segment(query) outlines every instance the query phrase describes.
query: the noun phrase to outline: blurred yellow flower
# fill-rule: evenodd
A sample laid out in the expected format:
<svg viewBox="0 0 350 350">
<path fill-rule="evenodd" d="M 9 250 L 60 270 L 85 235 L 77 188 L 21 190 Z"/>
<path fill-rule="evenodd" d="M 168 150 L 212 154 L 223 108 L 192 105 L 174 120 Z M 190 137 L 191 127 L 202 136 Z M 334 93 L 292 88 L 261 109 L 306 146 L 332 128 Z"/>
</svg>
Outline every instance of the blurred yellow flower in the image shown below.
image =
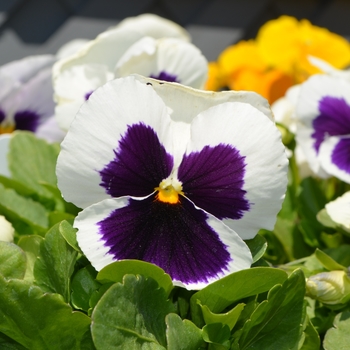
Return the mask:
<svg viewBox="0 0 350 350">
<path fill-rule="evenodd" d="M 312 25 L 308 20 L 299 20 L 288 16 L 282 16 L 275 20 L 271 20 L 261 27 L 255 40 L 242 41 L 225 49 L 219 56 L 217 62 L 211 62 L 209 66 L 209 78 L 206 85 L 206 89 L 215 91 L 224 89 L 245 90 L 254 91 L 265 97 L 271 103 L 283 96 L 288 88 L 303 81 L 313 74 L 320 73 L 319 69 L 310 64 L 308 56 L 313 56 L 323 59 L 336 68 L 343 68 L 350 64 L 350 46 L 346 39 L 325 29 Z"/>
<path fill-rule="evenodd" d="M 317 57 L 326 61 L 336 68 L 343 68 L 350 64 L 350 45 L 346 39 L 326 29 L 312 25 L 308 20 L 303 20 L 299 21 L 293 17 L 285 16 L 279 18 L 268 22 L 260 28 L 256 40 L 260 52 L 263 58 L 268 65 L 278 68 L 294 76 L 297 83 L 304 81 L 309 75 L 321 72 L 317 68 L 310 64 L 308 60 L 309 55 Z"/>
</svg>

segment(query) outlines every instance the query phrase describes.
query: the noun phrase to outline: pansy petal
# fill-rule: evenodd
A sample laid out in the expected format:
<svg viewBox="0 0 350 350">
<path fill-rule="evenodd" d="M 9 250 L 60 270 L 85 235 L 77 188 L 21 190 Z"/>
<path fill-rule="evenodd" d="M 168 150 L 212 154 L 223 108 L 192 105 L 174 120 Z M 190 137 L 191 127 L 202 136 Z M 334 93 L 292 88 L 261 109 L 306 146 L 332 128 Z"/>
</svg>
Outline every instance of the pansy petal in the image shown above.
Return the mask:
<svg viewBox="0 0 350 350">
<path fill-rule="evenodd" d="M 40 125 L 36 131 L 36 136 L 39 138 L 45 139 L 49 142 L 61 142 L 63 139 L 66 133 L 58 126 L 56 118 L 53 116 L 49 118 L 46 121 Z"/>
<path fill-rule="evenodd" d="M 345 121 L 350 119 L 350 83 L 343 79 L 325 75 L 315 75 L 308 79 L 301 87 L 299 98 L 296 108 L 297 126 L 297 140 L 304 152 L 310 164 L 311 169 L 320 177 L 327 177 L 326 172 L 321 166 L 318 154 L 321 144 L 328 135 L 335 136 L 350 133 L 350 124 Z"/>
<path fill-rule="evenodd" d="M 5 177 L 10 177 L 11 175 L 9 170 L 7 156 L 9 149 L 9 145 L 11 137 L 11 134 L 3 134 L 1 135 L 0 136 L 0 175 L 7 176 Z"/>
<path fill-rule="evenodd" d="M 42 70 L 51 67 L 56 60 L 55 56 L 51 55 L 36 55 L 34 56 L 29 56 L 22 59 L 10 62 L 0 67 L 0 74 L 3 73 L 22 83 L 24 83 L 28 81 Z"/>
<path fill-rule="evenodd" d="M 83 208 L 111 196 L 106 173 L 110 173 L 111 184 L 122 181 L 125 187 L 129 180 L 128 188 L 132 189 L 132 182 L 137 178 L 138 184 L 133 183 L 136 189 L 139 183 L 139 189 L 145 182 L 145 174 L 149 174 L 151 165 L 146 163 L 150 156 L 142 158 L 147 155 L 147 147 L 154 147 L 158 141 L 159 151 L 163 158 L 155 158 L 152 164 L 158 167 L 169 167 L 170 161 L 169 154 L 172 154 L 172 138 L 170 126 L 171 121 L 167 113 L 167 108 L 151 86 L 140 84 L 133 76 L 121 79 L 117 79 L 96 90 L 82 107 L 73 122 L 61 146 L 62 150 L 59 156 L 57 168 L 58 184 L 66 199 Z M 147 188 L 148 193 L 142 193 L 141 197 L 150 194 L 159 183 L 154 183 L 152 188 Z M 124 193 L 119 195 L 137 195 L 141 192 L 137 188 L 137 193 Z M 127 169 L 122 172 L 120 164 L 124 164 Z M 117 176 L 113 178 L 113 171 L 117 171 Z M 126 171 L 130 174 L 125 178 Z M 161 165 L 165 160 L 166 164 Z M 136 153 L 140 151 L 140 156 Z"/>
<path fill-rule="evenodd" d="M 54 104 L 52 96 L 53 92 L 51 78 L 51 68 L 45 68 L 34 77 L 27 82 L 21 85 L 21 87 L 7 97 L 3 102 L 2 106 L 9 116 L 13 118 L 17 129 L 22 130 L 27 130 L 35 132 L 39 125 L 54 114 Z"/>
<path fill-rule="evenodd" d="M 126 76 L 130 74 L 135 73 L 161 80 L 180 83 L 184 85 L 202 89 L 207 78 L 208 65 L 207 61 L 198 48 L 191 44 L 178 39 L 170 38 L 165 38 L 156 40 L 149 37 L 142 39 L 131 47 L 120 60 L 116 68 L 116 76 Z"/>
<path fill-rule="evenodd" d="M 335 222 L 340 225 L 349 232 L 350 232 L 350 191 L 349 191 L 345 193 L 340 197 L 339 197 L 333 201 L 326 204 L 325 208 L 328 214 L 334 222 Z"/>
<path fill-rule="evenodd" d="M 322 166 L 328 173 L 344 181 L 345 182 L 350 183 L 350 135 L 346 136 L 336 136 L 330 137 L 325 141 L 321 145 L 319 156 Z"/>
<path fill-rule="evenodd" d="M 190 41 L 190 35 L 185 29 L 174 22 L 156 15 L 154 14 L 147 13 L 134 17 L 129 17 L 121 21 L 116 27 L 131 30 L 137 30 L 141 32 L 144 36 L 150 36 L 155 38 L 170 37 L 177 38 L 186 41 Z"/>
<path fill-rule="evenodd" d="M 54 79 L 53 83 L 55 92 L 54 97 L 57 104 L 55 113 L 59 124 L 62 129 L 67 130 L 83 102 L 89 98 L 92 92 L 114 77 L 113 73 L 109 72 L 105 65 L 97 64 L 86 64 L 82 65 L 77 65 L 65 70 Z"/>
<path fill-rule="evenodd" d="M 277 214 L 281 207 L 287 184 L 287 159 L 279 131 L 272 122 L 259 111 L 246 103 L 228 102 L 211 108 L 201 113 L 194 119 L 191 129 L 191 142 L 187 148 L 184 163 L 180 165 L 178 173 L 179 180 L 183 182 L 184 193 L 193 201 L 195 205 L 216 216 L 223 219 L 226 224 L 233 229 L 244 239 L 251 239 L 260 228 L 273 229 Z"/>
<path fill-rule="evenodd" d="M 128 48 L 134 43 L 143 37 L 143 35 L 136 31 L 120 28 L 109 30 L 100 34 L 93 40 L 87 43 L 79 50 L 74 54 L 55 63 L 53 67 L 53 77 L 55 78 L 63 72 L 63 71 L 76 65 L 90 64 L 92 63 L 105 65 L 111 73 L 112 72 L 116 63 Z"/>
<path fill-rule="evenodd" d="M 156 92 L 162 99 L 168 108 L 171 115 L 172 120 L 185 123 L 190 124 L 195 117 L 201 112 L 213 106 L 215 106 L 225 102 L 240 102 L 252 105 L 266 115 L 269 119 L 274 120 L 270 107 L 266 99 L 254 92 L 240 91 L 225 91 L 219 92 L 205 91 L 174 83 L 162 82 L 153 79 L 140 76 L 136 76 L 137 79 L 144 84 L 151 84 Z M 177 108 L 180 104 L 183 108 Z"/>
<path fill-rule="evenodd" d="M 74 225 L 78 230 L 77 237 L 79 245 L 94 267 L 99 270 L 113 261 L 124 259 L 139 259 L 156 264 L 170 274 L 176 284 L 183 285 L 189 289 L 199 289 L 216 280 L 230 273 L 251 267 L 252 259 L 250 251 L 237 234 L 213 216 L 195 208 L 191 202 L 183 198 L 181 204 L 174 205 L 158 202 L 153 195 L 143 200 L 136 200 L 125 197 L 117 199 L 108 199 L 84 209 L 78 216 Z"/>
</svg>

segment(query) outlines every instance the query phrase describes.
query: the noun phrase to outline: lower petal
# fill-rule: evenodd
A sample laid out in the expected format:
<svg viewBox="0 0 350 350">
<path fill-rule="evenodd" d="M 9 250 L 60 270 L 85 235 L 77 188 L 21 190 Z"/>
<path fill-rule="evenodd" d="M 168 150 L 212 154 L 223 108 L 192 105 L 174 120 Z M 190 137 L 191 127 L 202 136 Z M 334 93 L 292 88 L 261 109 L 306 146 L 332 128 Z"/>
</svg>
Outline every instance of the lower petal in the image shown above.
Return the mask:
<svg viewBox="0 0 350 350">
<path fill-rule="evenodd" d="M 153 263 L 164 269 L 173 279 L 175 283 L 185 286 L 189 289 L 199 289 L 216 280 L 230 273 L 250 267 L 252 259 L 249 249 L 236 233 L 210 214 L 195 208 L 191 202 L 183 197 L 180 204 L 169 204 L 156 201 L 155 194 L 143 200 L 136 200 L 126 197 L 115 199 L 108 199 L 90 207 L 81 212 L 75 222 L 75 227 L 79 228 L 78 241 L 81 248 L 91 262 L 98 270 L 113 261 L 124 259 L 138 259 Z"/>
</svg>

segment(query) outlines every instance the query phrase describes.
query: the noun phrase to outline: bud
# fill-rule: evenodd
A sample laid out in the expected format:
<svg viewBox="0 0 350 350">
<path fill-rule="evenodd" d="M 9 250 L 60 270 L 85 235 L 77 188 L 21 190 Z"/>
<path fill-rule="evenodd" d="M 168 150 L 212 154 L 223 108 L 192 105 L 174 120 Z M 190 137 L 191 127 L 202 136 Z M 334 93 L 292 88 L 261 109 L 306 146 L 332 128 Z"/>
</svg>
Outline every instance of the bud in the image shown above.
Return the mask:
<svg viewBox="0 0 350 350">
<path fill-rule="evenodd" d="M 350 298 L 350 279 L 345 271 L 337 271 L 324 272 L 309 277 L 306 282 L 306 294 L 312 298 L 317 300 L 325 304 L 333 305 L 347 302 Z"/>
<path fill-rule="evenodd" d="M 13 242 L 14 236 L 14 229 L 11 223 L 7 221 L 5 217 L 0 215 L 0 241 L 11 242 Z"/>
</svg>

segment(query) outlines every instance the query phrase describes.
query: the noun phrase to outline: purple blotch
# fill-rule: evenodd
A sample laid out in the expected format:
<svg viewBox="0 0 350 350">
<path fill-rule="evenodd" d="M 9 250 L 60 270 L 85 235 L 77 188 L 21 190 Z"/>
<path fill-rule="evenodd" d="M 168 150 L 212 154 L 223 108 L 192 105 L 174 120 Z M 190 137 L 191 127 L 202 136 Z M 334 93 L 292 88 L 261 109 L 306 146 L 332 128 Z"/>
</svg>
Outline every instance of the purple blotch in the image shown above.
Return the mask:
<svg viewBox="0 0 350 350">
<path fill-rule="evenodd" d="M 91 91 L 87 93 L 86 93 L 84 97 L 86 101 L 90 98 L 91 94 L 95 91 Z"/>
<path fill-rule="evenodd" d="M 15 126 L 16 130 L 25 130 L 33 132 L 35 132 L 40 124 L 40 115 L 37 113 L 32 111 L 28 111 L 24 110 L 26 111 L 20 111 L 16 112 L 14 116 Z"/>
<path fill-rule="evenodd" d="M 350 107 L 344 98 L 340 98 L 328 96 L 324 96 L 319 102 L 319 107 L 320 115 L 313 120 L 312 125 L 315 131 L 311 135 L 315 140 L 313 146 L 318 154 L 320 146 L 324 140 L 326 136 L 330 136 L 343 135 L 350 134 Z"/>
<path fill-rule="evenodd" d="M 141 201 L 130 199 L 128 206 L 113 211 L 109 217 L 98 223 L 102 240 L 105 241 L 105 245 L 110 248 L 109 253 L 113 255 L 116 260 L 125 259 L 136 259 L 153 263 L 165 270 L 174 279 L 185 283 L 208 282 L 208 278 L 215 277 L 221 272 L 226 270 L 228 263 L 232 260 L 229 253 L 217 234 L 207 223 L 207 215 L 202 211 L 195 208 L 192 203 L 185 198 L 181 197 L 181 203 L 175 204 L 164 203 L 156 200 L 156 194 Z"/>
<path fill-rule="evenodd" d="M 0 123 L 2 123 L 4 121 L 5 117 L 5 113 L 0 109 Z"/>
<path fill-rule="evenodd" d="M 185 155 L 178 171 L 178 178 L 183 184 L 183 190 L 185 195 L 196 205 L 220 219 L 228 218 L 233 219 L 239 219 L 250 209 L 250 205 L 247 199 L 245 198 L 246 192 L 243 188 L 245 171 L 245 157 L 241 156 L 238 150 L 229 145 L 220 144 L 214 147 L 206 146 L 199 152 L 195 152 Z"/>
<path fill-rule="evenodd" d="M 151 78 L 159 80 L 161 80 L 169 82 L 175 82 L 180 83 L 180 81 L 178 80 L 176 75 L 171 74 L 164 71 L 161 71 L 160 73 L 152 75 L 149 77 Z"/>
<path fill-rule="evenodd" d="M 349 174 L 350 174 L 350 139 L 348 138 L 344 138 L 339 141 L 335 146 L 332 152 L 331 159 L 334 164 L 340 169 L 344 171 Z"/>
<path fill-rule="evenodd" d="M 106 189 L 106 193 L 114 197 L 118 197 L 127 195 L 140 197 L 150 195 L 161 181 L 169 176 L 173 167 L 173 157 L 167 153 L 164 147 L 160 142 L 157 135 L 153 129 L 143 123 L 140 123 L 129 126 L 125 134 L 121 139 L 118 146 L 114 151 L 115 156 L 113 160 L 105 166 L 103 170 L 99 172 L 102 180 L 100 185 Z"/>
</svg>

